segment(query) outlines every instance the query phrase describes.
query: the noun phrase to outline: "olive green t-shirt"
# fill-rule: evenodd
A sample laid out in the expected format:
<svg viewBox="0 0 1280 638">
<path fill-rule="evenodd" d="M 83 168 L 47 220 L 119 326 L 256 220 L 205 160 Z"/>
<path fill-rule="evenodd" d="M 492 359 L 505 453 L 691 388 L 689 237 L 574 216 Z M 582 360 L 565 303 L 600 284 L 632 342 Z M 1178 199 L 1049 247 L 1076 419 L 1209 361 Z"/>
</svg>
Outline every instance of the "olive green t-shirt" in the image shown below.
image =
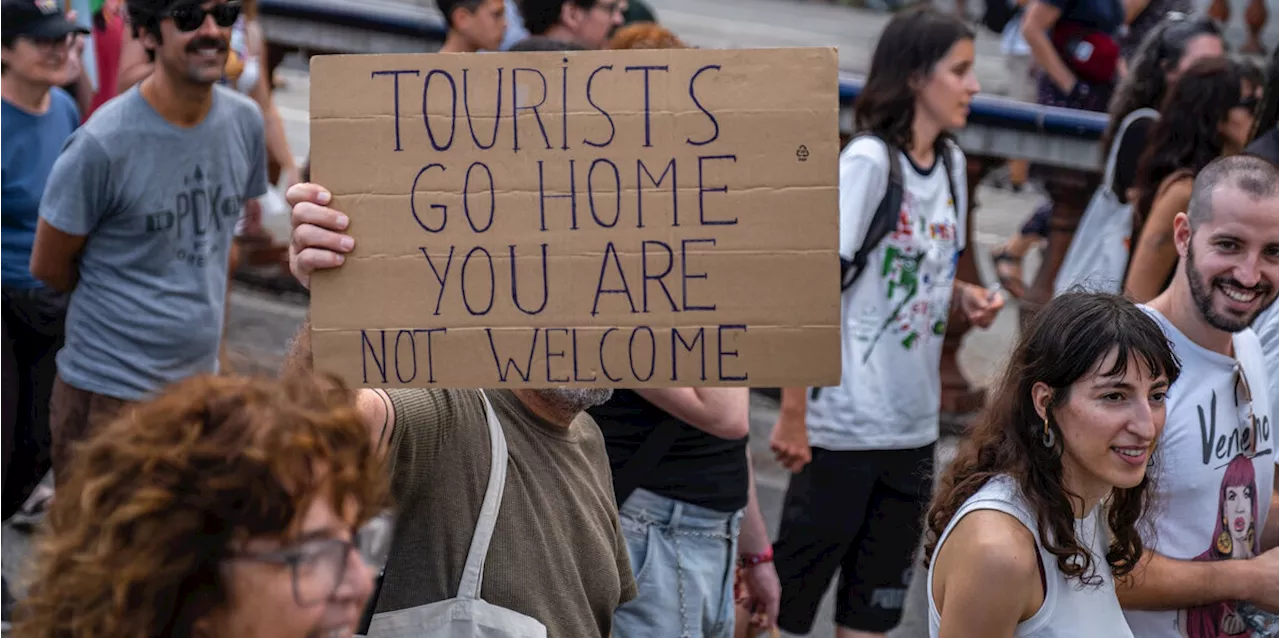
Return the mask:
<svg viewBox="0 0 1280 638">
<path fill-rule="evenodd" d="M 509 451 L 505 488 L 483 574 L 482 599 L 542 621 L 551 637 L 609 636 L 615 607 L 635 597 L 637 592 L 614 500 L 610 469 L 601 431 L 589 415 L 580 414 L 567 429 L 550 423 L 527 409 L 509 390 L 485 391 L 503 428 Z M 388 391 L 396 414 L 391 441 L 392 487 L 398 513 L 396 532 L 376 608 L 379 614 L 455 598 L 487 486 L 491 460 L 490 442 L 483 402 L 476 390 L 399 389 Z"/>
</svg>

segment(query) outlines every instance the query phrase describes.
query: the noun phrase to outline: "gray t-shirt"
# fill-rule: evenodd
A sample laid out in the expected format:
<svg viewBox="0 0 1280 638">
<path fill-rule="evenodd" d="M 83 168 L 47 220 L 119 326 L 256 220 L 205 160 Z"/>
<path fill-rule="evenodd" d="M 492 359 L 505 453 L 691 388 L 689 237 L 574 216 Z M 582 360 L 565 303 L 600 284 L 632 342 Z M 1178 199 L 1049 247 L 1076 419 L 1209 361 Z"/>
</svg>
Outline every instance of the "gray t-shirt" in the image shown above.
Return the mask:
<svg viewBox="0 0 1280 638">
<path fill-rule="evenodd" d="M 243 201 L 266 192 L 266 152 L 263 117 L 255 102 L 228 89 L 215 85 L 212 108 L 201 123 L 182 129 L 162 118 L 141 95 L 137 86 L 103 105 L 71 138 L 54 166 L 40 208 L 40 218 L 65 233 L 87 237 L 79 261 L 79 280 L 72 294 L 66 320 L 66 344 L 56 357 L 60 376 L 73 387 L 126 400 L 140 400 L 171 383 L 199 373 L 216 371 L 227 289 L 229 250 Z"/>
</svg>

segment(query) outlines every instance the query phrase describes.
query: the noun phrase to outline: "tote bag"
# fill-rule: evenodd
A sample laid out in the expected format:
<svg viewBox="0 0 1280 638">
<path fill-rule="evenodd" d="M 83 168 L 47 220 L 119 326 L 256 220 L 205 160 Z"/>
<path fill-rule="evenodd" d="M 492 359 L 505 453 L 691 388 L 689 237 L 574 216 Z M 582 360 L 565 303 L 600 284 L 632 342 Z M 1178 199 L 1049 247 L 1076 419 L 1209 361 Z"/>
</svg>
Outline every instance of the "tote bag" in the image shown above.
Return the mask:
<svg viewBox="0 0 1280 638">
<path fill-rule="evenodd" d="M 1132 231 L 1132 206 L 1120 200 L 1113 191 L 1113 182 L 1120 143 L 1131 124 L 1140 119 L 1159 118 L 1158 112 L 1148 107 L 1133 112 L 1123 120 L 1109 151 L 1102 182 L 1093 195 L 1069 246 L 1063 263 L 1055 280 L 1055 296 L 1074 288 L 1095 292 L 1120 293 L 1129 254 L 1128 244 Z"/>
<path fill-rule="evenodd" d="M 502 428 L 487 397 L 479 391 L 485 407 L 491 444 L 491 464 L 489 480 L 478 521 L 474 532 L 457 597 L 416 607 L 373 615 L 367 636 L 373 638 L 547 638 L 547 628 L 534 618 L 486 602 L 480 596 L 484 565 L 494 530 L 505 484 L 508 450 Z"/>
</svg>

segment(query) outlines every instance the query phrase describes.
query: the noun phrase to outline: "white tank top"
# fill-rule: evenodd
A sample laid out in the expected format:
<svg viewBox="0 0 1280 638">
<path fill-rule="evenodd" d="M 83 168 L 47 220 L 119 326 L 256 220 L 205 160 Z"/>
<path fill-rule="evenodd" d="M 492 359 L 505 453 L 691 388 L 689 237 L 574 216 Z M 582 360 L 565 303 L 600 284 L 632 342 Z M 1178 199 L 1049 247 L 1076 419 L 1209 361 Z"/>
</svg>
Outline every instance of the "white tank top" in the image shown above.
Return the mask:
<svg viewBox="0 0 1280 638">
<path fill-rule="evenodd" d="M 1000 476 L 989 481 L 962 505 L 945 528 L 935 551 L 936 555 L 957 523 L 967 514 L 976 510 L 996 510 L 1012 516 L 1022 523 L 1035 537 L 1041 561 L 1045 570 L 1045 600 L 1040 609 L 1030 618 L 1018 624 L 1013 635 L 1017 638 L 1133 638 L 1132 634 L 1125 620 L 1115 592 L 1112 574 L 1106 567 L 1105 555 L 1109 539 L 1099 504 L 1084 518 L 1076 521 L 1076 533 L 1087 545 L 1092 553 L 1096 572 L 1104 580 L 1099 586 L 1083 586 L 1078 579 L 1067 580 L 1057 566 L 1057 557 L 1046 550 L 1041 542 L 1034 516 L 1013 479 L 1007 476 Z M 933 594 L 933 565 L 931 561 L 927 581 L 929 608 L 930 638 L 938 638 L 941 618 Z"/>
</svg>

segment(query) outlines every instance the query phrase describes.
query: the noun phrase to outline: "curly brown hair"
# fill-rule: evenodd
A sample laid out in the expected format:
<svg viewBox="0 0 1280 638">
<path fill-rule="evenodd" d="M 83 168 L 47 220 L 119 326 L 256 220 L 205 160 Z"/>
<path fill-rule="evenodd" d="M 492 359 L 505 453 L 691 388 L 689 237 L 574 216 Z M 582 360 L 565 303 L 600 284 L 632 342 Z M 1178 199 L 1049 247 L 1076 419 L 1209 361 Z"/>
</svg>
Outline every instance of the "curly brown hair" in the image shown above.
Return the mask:
<svg viewBox="0 0 1280 638">
<path fill-rule="evenodd" d="M 668 29 L 656 23 L 650 22 L 637 22 L 618 28 L 611 37 L 606 48 L 613 50 L 646 49 L 671 49 L 686 48 L 687 45 Z"/>
<path fill-rule="evenodd" d="M 1055 446 L 1047 449 L 1041 442 L 1043 426 L 1032 399 L 1032 387 L 1040 381 L 1054 389 L 1048 408 L 1050 428 L 1060 430 L 1053 412 L 1068 400 L 1070 388 L 1077 380 L 1091 373 L 1113 349 L 1118 353 L 1114 367 L 1098 372 L 1106 376 L 1123 374 L 1133 358 L 1157 377 L 1163 374 L 1171 386 L 1180 374 L 1180 364 L 1161 328 L 1154 319 L 1122 296 L 1100 293 L 1069 292 L 1055 298 L 1039 312 L 1032 328 L 1023 332 L 992 401 L 977 426 L 962 443 L 956 457 L 942 477 L 926 519 L 925 566 L 932 560 L 942 533 L 961 506 L 992 478 L 1003 475 L 1012 477 L 1037 520 L 1038 531 L 1043 547 L 1057 557 L 1057 567 L 1068 578 L 1078 578 L 1082 584 L 1099 584 L 1092 555 L 1077 536 L 1071 498 L 1076 498 L 1063 483 L 1063 439 L 1060 431 L 1055 432 Z M 1106 558 L 1113 574 L 1121 577 L 1134 569 L 1144 550 L 1144 536 L 1151 530 L 1138 528 L 1156 490 L 1149 470 L 1140 484 L 1132 488 L 1113 490 L 1106 518 L 1113 537 Z"/>
<path fill-rule="evenodd" d="M 226 605 L 228 590 L 220 567 L 239 543 L 251 538 L 288 539 L 297 533 L 311 502 L 327 497 L 339 513 L 353 500 L 358 504 L 354 525 L 368 521 L 389 505 L 388 473 L 348 393 L 334 380 L 292 375 L 285 381 L 205 375 L 174 385 L 152 401 L 139 405 L 109 424 L 77 451 L 76 463 L 55 498 L 37 545 L 29 595 L 16 613 L 18 635 L 51 638 L 191 637 L 195 622 Z"/>
</svg>

